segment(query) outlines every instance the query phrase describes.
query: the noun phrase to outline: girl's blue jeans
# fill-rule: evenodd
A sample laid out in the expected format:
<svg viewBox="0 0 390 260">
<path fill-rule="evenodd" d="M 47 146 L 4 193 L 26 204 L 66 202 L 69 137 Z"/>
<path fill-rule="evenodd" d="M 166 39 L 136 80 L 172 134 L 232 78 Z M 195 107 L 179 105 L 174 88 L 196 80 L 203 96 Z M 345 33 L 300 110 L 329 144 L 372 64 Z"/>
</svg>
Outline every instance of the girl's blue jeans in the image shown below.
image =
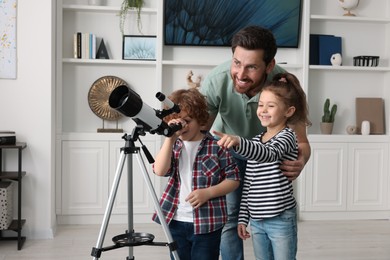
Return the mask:
<svg viewBox="0 0 390 260">
<path fill-rule="evenodd" d="M 292 260 L 296 259 L 297 249 L 297 219 L 296 208 L 285 210 L 282 214 L 272 218 L 260 220 L 250 220 L 250 231 L 253 243 L 253 246 L 256 260 Z"/>
</svg>

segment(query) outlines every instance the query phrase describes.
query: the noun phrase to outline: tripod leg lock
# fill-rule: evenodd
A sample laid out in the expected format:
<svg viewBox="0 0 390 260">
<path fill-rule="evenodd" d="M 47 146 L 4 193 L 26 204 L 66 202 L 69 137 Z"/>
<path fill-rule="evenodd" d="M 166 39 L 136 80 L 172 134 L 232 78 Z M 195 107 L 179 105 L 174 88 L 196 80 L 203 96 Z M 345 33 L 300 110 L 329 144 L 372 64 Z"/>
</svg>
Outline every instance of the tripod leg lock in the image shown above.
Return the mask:
<svg viewBox="0 0 390 260">
<path fill-rule="evenodd" d="M 176 251 L 178 247 L 177 243 L 178 242 L 174 241 L 170 243 L 169 242 L 168 246 L 171 252 L 174 251 Z"/>
<path fill-rule="evenodd" d="M 91 256 L 95 257 L 96 258 L 100 258 L 102 250 L 103 249 L 99 249 L 95 247 L 92 248 Z"/>
</svg>

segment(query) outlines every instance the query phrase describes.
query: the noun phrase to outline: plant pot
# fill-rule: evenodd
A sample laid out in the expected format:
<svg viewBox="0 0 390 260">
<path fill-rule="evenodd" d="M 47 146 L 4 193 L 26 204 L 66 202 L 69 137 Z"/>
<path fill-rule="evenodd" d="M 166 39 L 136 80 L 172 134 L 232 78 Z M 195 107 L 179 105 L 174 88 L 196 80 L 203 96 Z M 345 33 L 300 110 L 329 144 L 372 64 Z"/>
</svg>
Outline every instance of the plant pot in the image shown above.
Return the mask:
<svg viewBox="0 0 390 260">
<path fill-rule="evenodd" d="M 333 128 L 333 123 L 331 123 L 321 122 L 320 125 L 320 129 L 322 134 L 332 134 Z"/>
</svg>

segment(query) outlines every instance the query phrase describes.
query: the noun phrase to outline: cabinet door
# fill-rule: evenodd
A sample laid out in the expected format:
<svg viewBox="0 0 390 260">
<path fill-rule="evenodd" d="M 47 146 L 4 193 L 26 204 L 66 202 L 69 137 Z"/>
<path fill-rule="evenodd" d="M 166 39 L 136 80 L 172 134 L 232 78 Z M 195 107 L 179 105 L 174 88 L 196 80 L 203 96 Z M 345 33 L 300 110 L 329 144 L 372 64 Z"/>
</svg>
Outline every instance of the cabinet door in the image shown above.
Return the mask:
<svg viewBox="0 0 390 260">
<path fill-rule="evenodd" d="M 347 161 L 347 144 L 343 143 L 311 143 L 312 151 L 311 158 L 307 164 L 305 173 L 306 181 L 306 211 L 341 211 L 346 210 L 346 199 Z"/>
<path fill-rule="evenodd" d="M 348 196 L 348 210 L 385 210 L 387 206 L 388 164 L 387 166 L 388 156 L 388 144 L 378 143 L 350 143 L 349 148 Z"/>
<path fill-rule="evenodd" d="M 71 214 L 75 215 L 86 214 L 103 214 L 107 203 L 108 185 L 108 141 L 62 141 L 62 214 Z"/>
<path fill-rule="evenodd" d="M 150 219 L 154 208 L 153 201 L 149 193 L 148 186 L 144 179 L 143 171 L 137 160 L 137 155 L 133 154 L 124 155 L 125 157 L 125 162 L 122 171 L 120 169 L 120 160 L 121 154 L 120 150 L 125 144 L 125 142 L 119 141 L 110 141 L 110 162 L 109 189 L 112 190 L 112 186 L 115 177 L 119 172 L 122 172 L 117 194 L 114 205 L 113 212 L 115 214 L 128 214 L 128 196 L 132 196 L 133 202 L 129 205 L 133 207 L 133 214 L 140 216 L 143 214 L 148 215 Z M 147 173 L 150 177 L 153 185 L 155 176 L 152 172 L 151 166 L 144 157 L 143 152 L 137 154 L 141 155 L 145 163 Z M 149 152 L 154 153 L 155 142 L 149 141 L 144 141 L 145 145 L 150 149 L 153 149 Z M 131 179 L 132 187 L 128 187 L 129 176 Z M 133 167 L 129 168 L 129 163 L 131 163 Z M 140 220 L 136 219 L 137 223 Z"/>
</svg>

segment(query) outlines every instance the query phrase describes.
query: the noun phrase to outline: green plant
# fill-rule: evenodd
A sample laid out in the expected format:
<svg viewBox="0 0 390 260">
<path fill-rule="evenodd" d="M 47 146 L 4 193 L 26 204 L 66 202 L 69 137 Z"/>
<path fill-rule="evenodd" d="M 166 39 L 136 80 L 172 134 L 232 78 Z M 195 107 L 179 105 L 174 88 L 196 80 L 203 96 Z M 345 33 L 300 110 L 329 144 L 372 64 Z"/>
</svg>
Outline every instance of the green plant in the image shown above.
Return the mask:
<svg viewBox="0 0 390 260">
<path fill-rule="evenodd" d="M 120 18 L 120 30 L 123 36 L 124 32 L 124 27 L 127 15 L 129 10 L 134 9 L 136 10 L 137 14 L 137 19 L 136 17 L 138 30 L 142 35 L 142 29 L 141 14 L 141 10 L 144 3 L 144 0 L 123 0 L 120 10 L 119 14 Z"/>
<path fill-rule="evenodd" d="M 322 122 L 331 123 L 333 123 L 335 118 L 335 115 L 337 111 L 337 105 L 335 104 L 334 103 L 330 111 L 329 107 L 330 109 L 330 101 L 328 97 L 325 101 L 323 111 L 324 113 L 322 117 Z"/>
</svg>

